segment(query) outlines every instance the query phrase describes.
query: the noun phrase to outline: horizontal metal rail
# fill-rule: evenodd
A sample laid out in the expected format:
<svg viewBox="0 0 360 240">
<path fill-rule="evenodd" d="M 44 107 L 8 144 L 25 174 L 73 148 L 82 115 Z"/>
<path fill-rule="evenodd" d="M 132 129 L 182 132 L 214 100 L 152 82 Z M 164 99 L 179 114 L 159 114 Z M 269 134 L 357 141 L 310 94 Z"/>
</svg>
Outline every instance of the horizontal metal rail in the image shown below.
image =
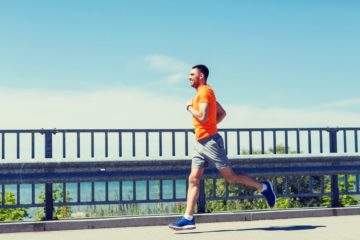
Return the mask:
<svg viewBox="0 0 360 240">
<path fill-rule="evenodd" d="M 44 159 L 51 158 L 59 160 L 74 159 L 97 159 L 101 158 L 114 159 L 147 158 L 171 157 L 184 158 L 192 155 L 192 150 L 190 142 L 194 140 L 194 133 L 192 129 L 42 129 L 40 130 L 0 130 L 0 160 Z M 359 147 L 358 136 L 360 128 L 234 128 L 218 129 L 224 139 L 226 151 L 231 156 L 263 154 L 313 154 L 332 153 L 330 146 L 335 137 L 338 153 L 359 153 Z"/>
<path fill-rule="evenodd" d="M 100 161 L 72 161 L 68 162 L 58 161 L 12 163 L 12 162 L 1 163 L 0 176 L 0 183 L 6 184 L 17 183 L 42 183 L 59 182 L 82 181 L 92 181 L 95 179 L 98 181 L 125 180 L 130 179 L 134 180 L 143 179 L 158 179 L 159 177 L 169 179 L 177 179 L 187 177 L 190 171 L 191 165 L 191 160 L 168 160 L 108 161 L 104 160 Z M 258 157 L 252 156 L 239 158 L 230 160 L 232 168 L 236 171 L 255 176 L 282 175 L 316 175 L 339 174 L 343 173 L 352 174 L 360 173 L 360 155 L 335 155 L 313 156 L 285 155 L 287 156 L 268 156 Z M 213 166 L 206 170 L 205 177 L 215 177 L 220 176 L 218 172 Z"/>
</svg>

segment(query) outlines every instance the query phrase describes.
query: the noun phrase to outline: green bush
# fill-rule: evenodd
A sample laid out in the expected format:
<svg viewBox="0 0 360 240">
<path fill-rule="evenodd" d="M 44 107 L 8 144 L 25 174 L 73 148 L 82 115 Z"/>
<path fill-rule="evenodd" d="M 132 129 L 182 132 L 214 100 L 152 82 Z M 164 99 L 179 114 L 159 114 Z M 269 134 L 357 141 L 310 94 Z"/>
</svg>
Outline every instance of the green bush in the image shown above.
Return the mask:
<svg viewBox="0 0 360 240">
<path fill-rule="evenodd" d="M 28 213 L 26 209 L 24 208 L 2 208 L 4 209 L 0 209 L 0 221 L 20 221 L 24 219 L 24 217 L 28 217 Z M 12 205 L 16 204 L 16 200 L 15 195 L 13 192 L 5 192 L 5 205 Z M 0 204 L 2 204 L 2 200 L 0 197 Z"/>
</svg>

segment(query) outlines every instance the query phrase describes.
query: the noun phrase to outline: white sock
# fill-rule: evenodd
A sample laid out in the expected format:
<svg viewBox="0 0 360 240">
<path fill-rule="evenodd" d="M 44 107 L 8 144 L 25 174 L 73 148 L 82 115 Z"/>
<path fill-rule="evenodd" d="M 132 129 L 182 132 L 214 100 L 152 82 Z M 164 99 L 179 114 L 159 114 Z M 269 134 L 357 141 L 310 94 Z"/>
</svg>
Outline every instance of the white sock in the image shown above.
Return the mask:
<svg viewBox="0 0 360 240">
<path fill-rule="evenodd" d="M 190 221 L 194 218 L 193 217 L 192 215 L 184 215 L 184 218 Z"/>
<path fill-rule="evenodd" d="M 267 185 L 263 183 L 262 184 L 262 188 L 261 192 L 263 192 L 267 190 Z"/>
</svg>

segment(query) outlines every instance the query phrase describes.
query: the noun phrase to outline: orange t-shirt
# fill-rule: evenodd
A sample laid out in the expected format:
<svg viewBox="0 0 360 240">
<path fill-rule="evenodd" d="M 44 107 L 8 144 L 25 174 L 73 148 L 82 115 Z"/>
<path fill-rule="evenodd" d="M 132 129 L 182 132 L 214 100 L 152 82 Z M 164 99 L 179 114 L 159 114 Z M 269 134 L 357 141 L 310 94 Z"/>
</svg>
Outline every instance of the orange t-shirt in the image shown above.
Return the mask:
<svg viewBox="0 0 360 240">
<path fill-rule="evenodd" d="M 195 136 L 197 140 L 199 140 L 215 134 L 217 133 L 216 106 L 216 99 L 215 95 L 213 91 L 209 85 L 202 85 L 198 90 L 196 95 L 192 101 L 192 106 L 195 110 L 199 111 L 199 103 L 208 103 L 208 117 L 206 121 L 204 122 L 199 121 L 196 117 L 193 116 L 193 123 L 195 132 Z"/>
</svg>

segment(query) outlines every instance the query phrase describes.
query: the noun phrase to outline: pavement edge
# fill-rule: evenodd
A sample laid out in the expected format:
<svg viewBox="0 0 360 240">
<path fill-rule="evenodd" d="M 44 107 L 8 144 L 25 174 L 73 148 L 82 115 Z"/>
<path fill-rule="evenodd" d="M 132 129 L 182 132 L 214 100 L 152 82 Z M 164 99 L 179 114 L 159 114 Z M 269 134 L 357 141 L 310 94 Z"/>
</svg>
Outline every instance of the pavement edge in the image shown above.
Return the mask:
<svg viewBox="0 0 360 240">
<path fill-rule="evenodd" d="M 129 227 L 152 226 L 162 226 L 166 227 L 169 223 L 176 221 L 179 217 L 179 215 L 168 215 L 164 216 L 149 216 L 127 217 L 106 218 L 86 219 L 76 219 L 49 221 L 25 222 L 18 222 L 0 223 L 0 233 L 34 232 L 45 231 L 53 231 L 74 230 L 108 228 Z M 197 223 L 229 222 L 238 221 L 251 221 L 260 220 L 281 219 L 298 218 L 323 217 L 353 215 L 360 215 L 360 207 L 346 207 L 344 208 L 314 208 L 292 209 L 272 210 L 250 211 L 219 213 L 196 214 L 196 219 Z"/>
</svg>

